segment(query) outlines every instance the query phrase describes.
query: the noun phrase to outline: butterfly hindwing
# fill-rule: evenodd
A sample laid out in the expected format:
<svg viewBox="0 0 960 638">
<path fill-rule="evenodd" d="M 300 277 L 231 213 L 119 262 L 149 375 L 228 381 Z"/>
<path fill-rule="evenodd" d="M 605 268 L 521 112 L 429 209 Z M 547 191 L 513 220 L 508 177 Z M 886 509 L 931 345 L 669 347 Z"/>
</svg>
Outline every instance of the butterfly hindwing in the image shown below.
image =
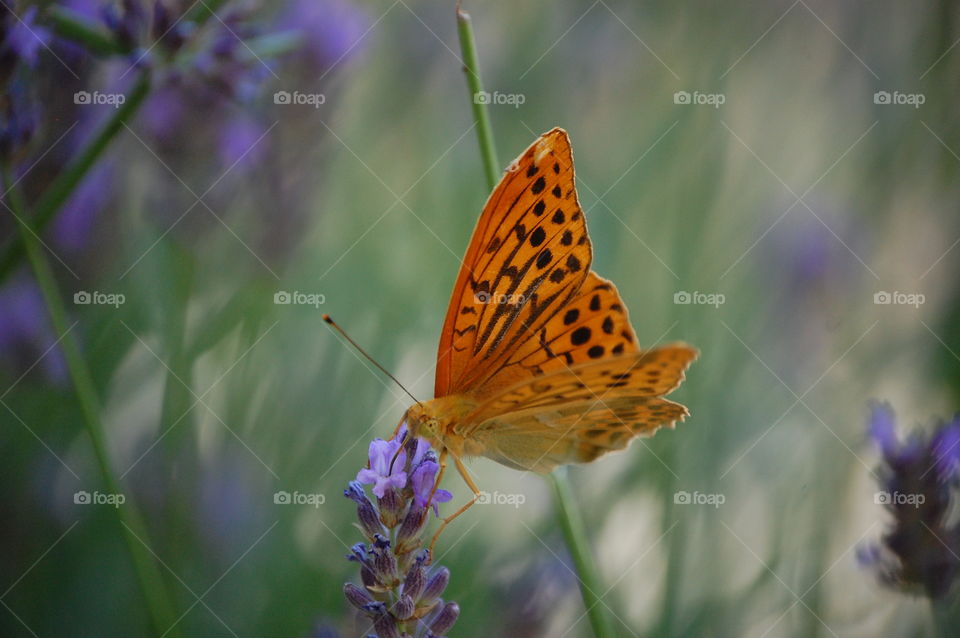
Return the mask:
<svg viewBox="0 0 960 638">
<path fill-rule="evenodd" d="M 592 253 L 585 222 L 576 194 L 572 154 L 567 133 L 561 129 L 554 129 L 542 136 L 513 163 L 489 198 L 475 230 L 456 283 L 444 325 L 439 349 L 435 393 L 438 397 L 456 393 L 476 392 L 578 292 L 589 271 Z"/>
<path fill-rule="evenodd" d="M 666 395 L 678 386 L 684 378 L 684 371 L 697 356 L 697 350 L 683 343 L 674 343 L 650 350 L 574 365 L 517 384 L 490 398 L 479 406 L 469 418 L 475 422 L 512 412 L 519 412 L 534 409 L 548 409 L 554 406 L 583 401 L 605 401 L 625 396 L 658 397 Z"/>
<path fill-rule="evenodd" d="M 634 437 L 650 437 L 661 427 L 672 427 L 690 414 L 684 406 L 662 398 L 636 397 L 622 397 L 602 402 L 579 402 L 565 405 L 550 411 L 511 413 L 487 421 L 472 435 L 484 444 L 484 456 L 516 469 L 546 473 L 558 465 L 589 462 L 608 452 L 625 448 Z"/>
<path fill-rule="evenodd" d="M 587 462 L 608 451 L 623 448 L 636 436 L 650 436 L 660 427 L 672 425 L 689 414 L 684 406 L 661 398 L 682 383 L 685 368 L 698 356 L 696 350 L 681 342 L 654 349 L 576 365 L 549 373 L 507 389 L 478 407 L 465 421 L 474 425 L 461 430 L 461 435 L 468 436 L 480 444 L 485 456 L 514 467 L 545 472 L 562 463 Z"/>
</svg>

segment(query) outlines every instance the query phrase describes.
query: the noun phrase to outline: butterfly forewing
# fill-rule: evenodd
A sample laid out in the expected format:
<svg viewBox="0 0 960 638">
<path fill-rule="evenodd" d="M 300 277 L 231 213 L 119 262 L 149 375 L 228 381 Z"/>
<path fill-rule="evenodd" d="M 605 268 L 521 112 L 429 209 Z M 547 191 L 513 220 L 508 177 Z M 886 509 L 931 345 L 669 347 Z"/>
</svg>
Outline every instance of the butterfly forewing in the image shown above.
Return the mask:
<svg viewBox="0 0 960 638">
<path fill-rule="evenodd" d="M 542 136 L 513 163 L 489 199 L 474 232 L 452 295 L 439 347 L 435 393 L 437 397 L 455 393 L 480 393 L 505 365 L 507 361 L 577 294 L 589 271 L 592 255 L 584 218 L 576 194 L 572 155 L 568 138 L 563 130 L 555 129 Z"/>
<path fill-rule="evenodd" d="M 503 367 L 476 394 L 481 398 L 487 398 L 518 382 L 575 365 L 614 356 L 635 353 L 639 350 L 635 334 L 630 324 L 626 308 L 615 285 L 591 271 L 577 294 L 537 332 L 535 336 L 521 344 Z"/>
</svg>

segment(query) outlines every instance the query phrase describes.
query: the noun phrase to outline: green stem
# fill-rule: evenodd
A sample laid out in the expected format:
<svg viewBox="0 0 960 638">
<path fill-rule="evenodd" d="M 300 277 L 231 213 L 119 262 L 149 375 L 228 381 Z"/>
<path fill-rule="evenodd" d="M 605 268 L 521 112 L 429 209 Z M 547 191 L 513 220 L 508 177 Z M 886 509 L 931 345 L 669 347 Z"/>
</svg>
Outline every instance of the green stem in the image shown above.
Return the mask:
<svg viewBox="0 0 960 638">
<path fill-rule="evenodd" d="M 598 638 L 604 638 L 616 636 L 609 617 L 605 612 L 600 593 L 600 578 L 592 556 L 584 522 L 577 507 L 567 476 L 566 468 L 559 468 L 549 475 L 558 510 L 558 516 L 565 539 L 579 576 L 580 590 L 594 634 Z"/>
<path fill-rule="evenodd" d="M 123 127 L 126 121 L 132 118 L 140 107 L 150 88 L 149 74 L 145 71 L 138 79 L 133 89 L 124 102 L 104 125 L 76 158 L 58 176 L 42 195 L 34 207 L 35 213 L 30 219 L 32 229 L 40 235 L 81 181 L 93 167 L 115 136 Z M 0 282 L 4 279 L 19 261 L 24 248 L 24 242 L 15 240 L 8 246 L 0 257 Z"/>
<path fill-rule="evenodd" d="M 57 35 L 81 45 L 91 52 L 102 55 L 121 54 L 126 53 L 124 47 L 114 38 L 112 34 L 99 24 L 90 20 L 85 16 L 69 8 L 53 5 L 47 11 L 47 17 Z"/>
<path fill-rule="evenodd" d="M 28 227 L 24 204 L 20 192 L 14 187 L 9 170 L 4 168 L 2 175 L 3 188 L 8 194 L 11 207 L 18 219 L 18 231 L 28 259 L 42 293 L 51 322 L 57 335 L 80 406 L 82 415 L 106 489 L 113 494 L 122 494 L 121 486 L 112 469 L 103 425 L 100 419 L 99 402 L 91 373 L 67 324 L 67 315 L 48 261 L 41 249 L 35 232 Z M 121 532 L 132 558 L 133 566 L 150 612 L 153 625 L 157 635 L 177 635 L 173 611 L 159 568 L 149 552 L 146 527 L 134 503 L 128 498 L 123 505 L 115 508 L 122 528 Z"/>
<path fill-rule="evenodd" d="M 465 73 L 469 90 L 475 123 L 488 186 L 492 190 L 499 181 L 501 171 L 499 167 L 492 129 L 485 101 L 476 98 L 483 93 L 482 83 L 480 77 L 475 43 L 470 16 L 457 5 L 457 23 Z"/>
<path fill-rule="evenodd" d="M 595 638 L 612 638 L 615 634 L 598 593 L 600 580 L 591 552 L 583 520 L 578 509 L 564 468 L 553 471 L 550 477 L 554 492 L 558 515 L 568 548 L 573 558 L 579 577 L 581 594 Z M 489 188 L 494 189 L 500 176 L 492 129 L 484 101 L 475 99 L 483 90 L 479 72 L 475 41 L 469 15 L 457 5 L 457 22 L 464 67 L 476 124 L 479 144 Z"/>
</svg>

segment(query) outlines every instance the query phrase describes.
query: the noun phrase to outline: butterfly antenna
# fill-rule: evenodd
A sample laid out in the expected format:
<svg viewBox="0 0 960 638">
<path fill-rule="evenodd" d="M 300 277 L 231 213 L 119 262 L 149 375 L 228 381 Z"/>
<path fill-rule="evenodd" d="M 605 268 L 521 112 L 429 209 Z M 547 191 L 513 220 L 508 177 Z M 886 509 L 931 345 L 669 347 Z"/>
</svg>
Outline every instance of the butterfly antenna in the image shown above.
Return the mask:
<svg viewBox="0 0 960 638">
<path fill-rule="evenodd" d="M 405 388 L 402 383 L 380 364 L 351 338 L 328 314 L 323 314 L 323 320 L 330 325 L 338 332 L 358 351 L 368 360 L 393 381 L 415 402 L 419 405 L 422 405 L 420 401 Z"/>
</svg>

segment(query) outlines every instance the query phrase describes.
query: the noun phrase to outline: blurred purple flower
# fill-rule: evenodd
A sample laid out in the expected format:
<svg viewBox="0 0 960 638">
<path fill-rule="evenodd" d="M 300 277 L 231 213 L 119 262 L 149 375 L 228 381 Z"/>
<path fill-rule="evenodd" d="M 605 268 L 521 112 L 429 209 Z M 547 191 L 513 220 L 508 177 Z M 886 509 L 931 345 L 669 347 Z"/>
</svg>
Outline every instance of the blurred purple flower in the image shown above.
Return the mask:
<svg viewBox="0 0 960 638">
<path fill-rule="evenodd" d="M 31 67 L 36 65 L 40 49 L 48 47 L 52 37 L 51 31 L 44 27 L 34 23 L 37 12 L 37 6 L 30 6 L 24 12 L 22 16 L 17 17 L 8 6 L 7 9 L 8 15 L 6 36 L 1 47 L 4 52 L 10 51 L 14 53 L 25 63 Z"/>
<path fill-rule="evenodd" d="M 332 0 L 325 2 L 318 2 L 314 0 L 291 0 L 279 16 L 276 27 L 281 30 L 290 30 L 299 32 L 304 41 L 301 50 L 306 55 L 307 61 L 317 70 L 327 70 L 345 57 L 349 55 L 368 28 L 369 18 L 356 4 L 343 0 Z"/>
<path fill-rule="evenodd" d="M 0 101 L 0 158 L 11 159 L 18 156 L 21 150 L 25 149 L 36 131 L 39 116 L 37 105 L 30 92 L 30 88 L 24 78 L 19 75 L 10 79 L 5 89 L 5 99 Z"/>
<path fill-rule="evenodd" d="M 18 277 L 10 280 L 0 291 L 0 356 L 5 364 L 11 367 L 14 374 L 20 374 L 38 364 L 50 380 L 59 383 L 65 381 L 67 373 L 66 364 L 60 349 L 54 346 L 56 339 L 50 326 L 41 292 L 33 281 L 24 277 Z"/>
<path fill-rule="evenodd" d="M 58 4 L 88 19 L 95 20 L 101 18 L 101 10 L 102 2 L 99 0 L 60 0 Z"/>
<path fill-rule="evenodd" d="M 265 133 L 265 129 L 253 118 L 243 115 L 231 117 L 219 132 L 218 149 L 221 161 L 226 167 L 249 168 L 263 159 L 267 149 L 267 140 L 261 140 Z"/>
<path fill-rule="evenodd" d="M 53 238 L 57 245 L 71 252 L 78 252 L 88 245 L 98 216 L 110 201 L 115 173 L 113 164 L 109 162 L 101 162 L 90 171 L 62 207 L 56 218 L 52 228 Z"/>
<path fill-rule="evenodd" d="M 898 443 L 895 428 L 895 420 L 892 408 L 888 403 L 882 403 L 876 402 L 871 407 L 871 412 L 868 422 L 868 432 L 870 437 L 880 448 L 884 456 L 893 456 L 896 452 Z"/>
<path fill-rule="evenodd" d="M 141 110 L 140 117 L 152 136 L 158 138 L 172 137 L 177 131 L 185 115 L 187 104 L 181 91 L 175 80 L 171 78 L 162 86 L 155 88 L 144 103 Z"/>
<path fill-rule="evenodd" d="M 940 422 L 929 437 L 914 432 L 901 442 L 896 435 L 893 411 L 888 404 L 874 404 L 868 424 L 868 433 L 881 449 L 884 462 L 880 470 L 883 490 L 876 494 L 876 502 L 884 504 L 892 514 L 893 523 L 881 538 L 881 542 L 859 548 L 858 557 L 861 563 L 874 569 L 885 584 L 902 591 L 919 591 L 932 598 L 942 597 L 949 592 L 960 575 L 960 522 L 950 515 L 960 498 L 958 467 L 960 463 L 960 414 L 949 422 Z"/>
<path fill-rule="evenodd" d="M 379 498 L 383 498 L 388 489 L 401 489 L 405 487 L 407 482 L 407 474 L 404 470 L 406 463 L 406 451 L 401 448 L 401 443 L 396 439 L 385 441 L 381 439 L 375 439 L 370 443 L 368 452 L 369 468 L 364 468 L 358 472 L 356 480 L 363 484 L 374 484 L 372 491 Z"/>
</svg>

